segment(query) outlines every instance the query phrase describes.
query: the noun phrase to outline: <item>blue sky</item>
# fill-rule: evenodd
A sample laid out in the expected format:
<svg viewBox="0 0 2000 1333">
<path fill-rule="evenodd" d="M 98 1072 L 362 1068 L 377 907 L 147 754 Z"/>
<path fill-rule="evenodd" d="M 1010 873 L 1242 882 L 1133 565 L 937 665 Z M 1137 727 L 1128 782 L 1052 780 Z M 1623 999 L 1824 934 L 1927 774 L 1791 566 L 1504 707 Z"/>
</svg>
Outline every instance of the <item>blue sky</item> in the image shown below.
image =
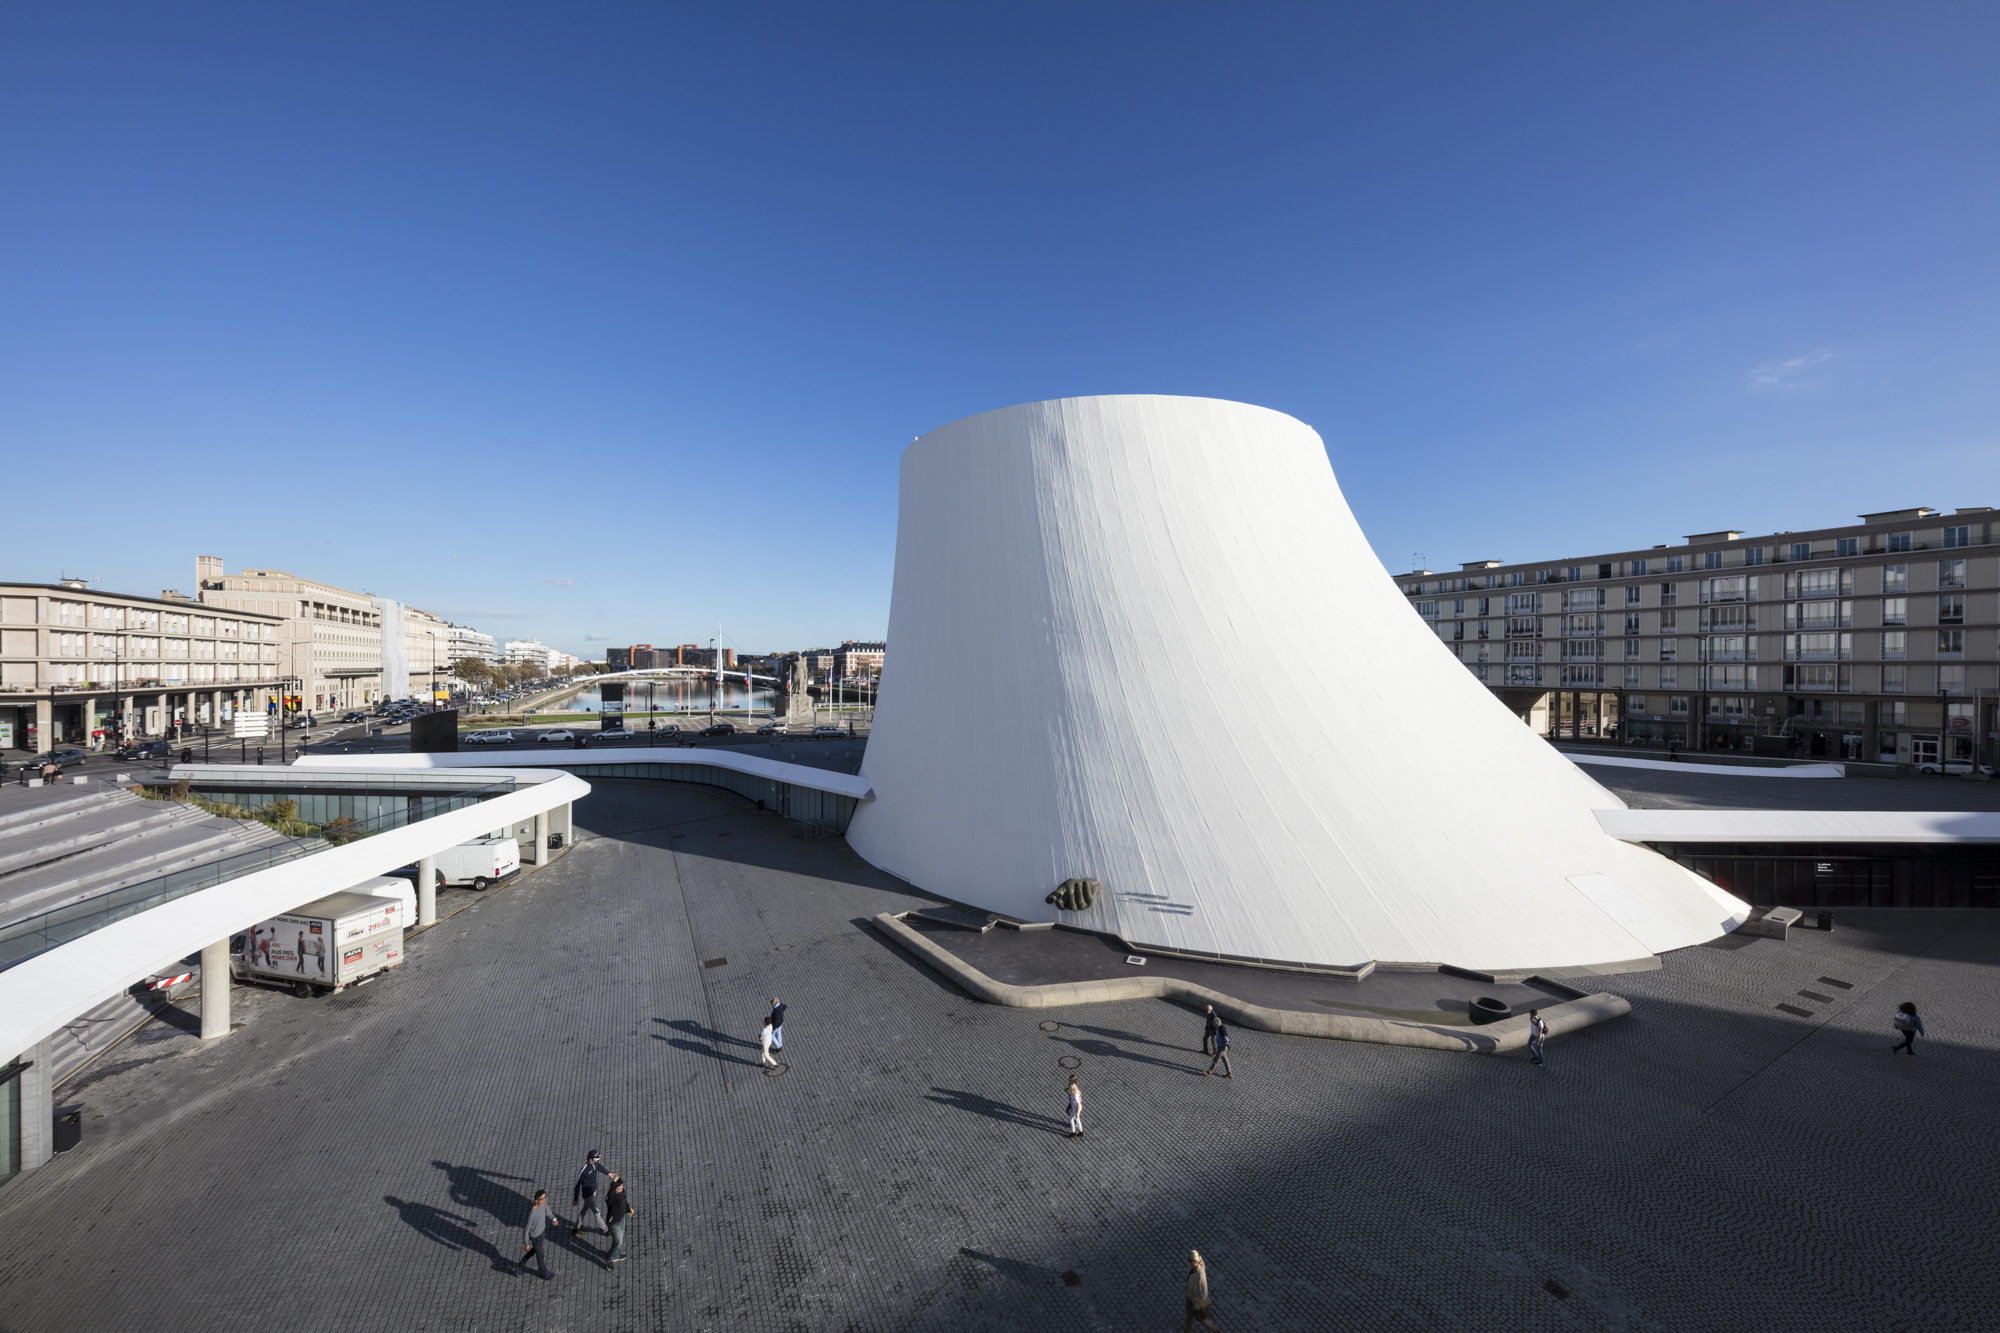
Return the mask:
<svg viewBox="0 0 2000 1333">
<path fill-rule="evenodd" d="M 1477 559 L 1553 559 L 1717 529 L 1806 529 L 1890 506 L 2000 504 L 2000 209 L 2000 11 L 1985 5 L 1575 5 L 243 6 L 8 3 L 0 6 L 0 441 L 15 507 L 0 543 L 8 579 L 85 575 L 121 591 L 189 586 L 199 552 L 398 597 L 492 631 L 598 656 L 606 643 L 726 640 L 750 651 L 880 635 L 887 626 L 899 453 L 914 435 L 1016 401 L 1113 391 L 1203 394 L 1270 405 L 1317 426 L 1359 520 L 1391 571 Z"/>
</svg>

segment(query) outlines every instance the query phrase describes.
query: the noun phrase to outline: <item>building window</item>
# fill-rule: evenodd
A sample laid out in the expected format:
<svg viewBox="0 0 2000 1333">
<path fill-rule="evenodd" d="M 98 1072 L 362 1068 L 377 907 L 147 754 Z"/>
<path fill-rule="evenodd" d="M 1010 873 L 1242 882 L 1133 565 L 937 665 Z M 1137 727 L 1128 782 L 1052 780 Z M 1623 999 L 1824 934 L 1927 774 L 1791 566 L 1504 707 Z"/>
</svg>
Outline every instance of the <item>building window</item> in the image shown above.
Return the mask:
<svg viewBox="0 0 2000 1333">
<path fill-rule="evenodd" d="M 1907 625 L 1907 599 L 1903 597 L 1886 597 L 1882 603 L 1882 624 L 1887 625 Z"/>
<path fill-rule="evenodd" d="M 1903 564 L 1883 566 L 1883 592 L 1888 593 L 1908 591 L 1908 564 Z"/>
<path fill-rule="evenodd" d="M 1685 558 L 1680 556 L 1666 557 L 1666 572 L 1670 574 L 1685 572 Z"/>
<path fill-rule="evenodd" d="M 1937 653 L 1940 659 L 1962 657 L 1964 650 L 1964 631 L 1960 629 L 1941 630 L 1938 633 Z"/>
<path fill-rule="evenodd" d="M 1660 673 L 1659 684 L 1664 689 L 1674 689 L 1677 685 L 1677 666 L 1667 665 L 1659 669 Z M 1685 711 L 1684 706 L 1681 711 Z"/>
<path fill-rule="evenodd" d="M 1624 591 L 1624 604 L 1628 606 L 1637 606 L 1641 604 L 1641 588 L 1637 585 L 1628 585 Z"/>
<path fill-rule="evenodd" d="M 1643 576 L 1648 573 L 1648 559 L 1638 559 L 1631 562 L 1630 573 L 1634 576 Z"/>
<path fill-rule="evenodd" d="M 1640 656 L 1641 644 L 1638 638 L 1629 638 L 1624 641 L 1624 658 L 1629 661 L 1636 661 Z"/>
<path fill-rule="evenodd" d="M 1884 665 L 1881 669 L 1881 687 L 1883 693 L 1904 693 L 1906 686 L 1906 667 L 1899 665 Z"/>
<path fill-rule="evenodd" d="M 1907 532 L 1889 534 L 1888 549 L 1892 552 L 1906 552 L 1912 550 L 1912 543 L 1913 533 Z"/>
<path fill-rule="evenodd" d="M 1937 668 L 1938 692 L 1945 694 L 1964 694 L 1964 667 L 1960 665 L 1941 665 Z"/>
<path fill-rule="evenodd" d="M 1674 632 L 1677 628 L 1677 610 L 1667 609 L 1660 612 L 1660 628 L 1662 632 Z"/>
<path fill-rule="evenodd" d="M 1532 665 L 1509 665 L 1507 672 L 1507 683 L 1511 685 L 1539 685 L 1540 668 Z"/>
<path fill-rule="evenodd" d="M 1962 588 L 1966 586 L 1966 560 L 1961 559 L 1938 561 L 1938 585 L 1941 589 L 1952 588 Z"/>
<path fill-rule="evenodd" d="M 1847 558 L 1857 556 L 1859 552 L 1859 538 L 1848 537 L 1836 539 L 1836 549 L 1835 553 L 1837 558 Z"/>
<path fill-rule="evenodd" d="M 1635 666 L 1626 666 L 1624 673 L 1624 685 L 1626 689 L 1636 688 L 1640 683 L 1639 667 Z"/>
<path fill-rule="evenodd" d="M 1943 545 L 1948 548 L 1969 546 L 1969 526 L 1962 525 L 1953 527 L 1947 527 L 1943 529 Z"/>
<path fill-rule="evenodd" d="M 1454 641 L 1462 641 L 1465 637 L 1465 626 L 1463 620 L 1453 621 L 1453 628 L 1452 637 Z"/>
<path fill-rule="evenodd" d="M 1488 683 L 1490 670 L 1489 666 L 1481 664 L 1473 668 L 1476 678 L 1482 683 Z"/>
<path fill-rule="evenodd" d="M 1687 716 L 1689 709 L 1689 701 L 1687 696 L 1674 695 L 1669 698 L 1668 712 L 1670 716 Z"/>
<path fill-rule="evenodd" d="M 1561 667 L 1561 683 L 1565 685 L 1599 685 L 1603 683 L 1602 666 L 1595 665 L 1571 664 Z"/>
<path fill-rule="evenodd" d="M 1963 624 L 1965 609 L 1965 598 L 1963 594 L 1952 594 L 1938 596 L 1938 624 Z"/>
<path fill-rule="evenodd" d="M 1584 575 L 1584 571 L 1583 567 L 1578 566 L 1566 567 L 1565 576 L 1568 581 L 1573 582 L 1582 581 Z"/>
<path fill-rule="evenodd" d="M 1491 622 L 1488 620 L 1482 620 L 1478 622 L 1477 635 L 1480 640 L 1487 640 L 1490 636 L 1490 626 Z"/>
<path fill-rule="evenodd" d="M 1532 615 L 1540 610 L 1540 595 L 1535 593 L 1511 594 L 1508 599 L 1508 615 Z"/>
<path fill-rule="evenodd" d="M 1724 568 L 1723 552 L 1719 551 L 1703 552 L 1702 568 L 1711 570 Z"/>
<path fill-rule="evenodd" d="M 1907 701 L 1881 701 L 1876 704 L 1878 726 L 1897 727 L 1908 726 Z"/>
<path fill-rule="evenodd" d="M 1677 584 L 1671 583 L 1662 583 L 1660 587 L 1660 606 L 1669 607 L 1677 604 Z"/>
<path fill-rule="evenodd" d="M 1671 662 L 1675 660 L 1677 655 L 1677 638 L 1661 638 L 1660 643 L 1659 659 L 1663 662 Z"/>
<path fill-rule="evenodd" d="M 1454 615 L 1462 617 L 1465 613 L 1466 609 L 1466 602 L 1462 599 L 1454 600 Z"/>
<path fill-rule="evenodd" d="M 1766 562 L 1766 549 L 1761 547 L 1744 548 L 1742 564 L 1751 566 L 1762 565 Z"/>
<path fill-rule="evenodd" d="M 1811 546 L 1809 542 L 1803 543 L 1791 543 L 1789 550 L 1789 559 L 1794 562 L 1805 562 L 1811 560 L 1812 556 Z"/>
<path fill-rule="evenodd" d="M 1425 619 L 1435 619 L 1437 615 L 1437 603 L 1433 601 L 1420 601 L 1415 604 L 1418 614 Z"/>
<path fill-rule="evenodd" d="M 1624 634 L 1629 635 L 1635 635 L 1640 633 L 1640 614 L 1636 612 L 1627 612 L 1624 618 Z"/>
<path fill-rule="evenodd" d="M 1881 657 L 1886 660 L 1901 660 L 1907 656 L 1907 632 L 1899 631 L 1885 631 L 1881 637 Z"/>
</svg>

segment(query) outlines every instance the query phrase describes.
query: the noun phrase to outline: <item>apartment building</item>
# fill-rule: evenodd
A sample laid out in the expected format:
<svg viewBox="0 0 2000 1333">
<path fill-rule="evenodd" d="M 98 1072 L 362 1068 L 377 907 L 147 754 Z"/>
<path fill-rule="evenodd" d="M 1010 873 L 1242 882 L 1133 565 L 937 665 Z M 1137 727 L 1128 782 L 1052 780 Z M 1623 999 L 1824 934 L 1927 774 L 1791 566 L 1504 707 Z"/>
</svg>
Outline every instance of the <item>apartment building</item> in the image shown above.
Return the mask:
<svg viewBox="0 0 2000 1333">
<path fill-rule="evenodd" d="M 241 707 L 264 709 L 273 701 L 282 681 L 283 617 L 254 608 L 219 611 L 171 590 L 157 598 L 93 591 L 84 580 L 62 580 L 54 584 L 0 583 L 0 748 L 36 752 L 61 744 L 88 744 L 94 731 L 112 740 L 170 735 L 186 724 L 219 725 Z"/>
<path fill-rule="evenodd" d="M 493 636 L 478 631 L 468 626 L 448 624 L 447 633 L 446 662 L 450 663 L 470 659 L 474 659 L 490 663 L 499 661 Z"/>
<path fill-rule="evenodd" d="M 882 641 L 859 641 L 847 640 L 834 653 L 833 671 L 838 679 L 849 680 L 865 677 L 879 679 L 886 654 L 886 643 Z"/>
<path fill-rule="evenodd" d="M 551 650 L 539 641 L 531 640 L 509 640 L 502 645 L 503 658 L 508 663 L 528 663 L 543 671 L 548 670 Z"/>
<path fill-rule="evenodd" d="M 280 651 L 285 674 L 297 679 L 292 691 L 307 711 L 355 707 L 383 699 L 383 614 L 370 594 L 355 592 L 274 569 L 245 569 L 237 576 L 226 576 L 220 557 L 197 556 L 198 597 L 204 604 L 224 610 L 276 615 L 286 622 Z"/>
<path fill-rule="evenodd" d="M 1994 762 L 2000 750 L 2000 514 L 1977 506 L 1945 513 L 1919 508 L 1863 514 L 1859 524 L 1749 538 L 1737 530 L 1695 534 L 1673 544 L 1553 562 L 1469 561 L 1453 576 L 1419 569 L 1396 578 L 1401 590 L 1449 648 L 1520 717 L 1554 739 L 1890 762 Z"/>
</svg>

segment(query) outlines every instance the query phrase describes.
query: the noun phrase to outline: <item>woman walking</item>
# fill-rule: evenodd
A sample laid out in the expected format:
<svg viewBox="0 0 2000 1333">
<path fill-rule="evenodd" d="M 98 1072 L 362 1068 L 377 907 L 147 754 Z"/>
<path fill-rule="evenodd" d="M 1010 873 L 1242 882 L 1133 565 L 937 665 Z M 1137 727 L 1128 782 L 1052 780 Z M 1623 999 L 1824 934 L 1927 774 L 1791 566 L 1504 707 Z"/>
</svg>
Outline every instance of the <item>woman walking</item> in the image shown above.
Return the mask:
<svg viewBox="0 0 2000 1333">
<path fill-rule="evenodd" d="M 1913 1002 L 1904 1002 L 1899 1005 L 1893 1020 L 1894 1027 L 1902 1036 L 1901 1043 L 1891 1047 L 1892 1053 L 1904 1051 L 1914 1056 L 1914 1041 L 1917 1036 L 1924 1034 L 1924 1025 Z"/>
<path fill-rule="evenodd" d="M 1072 1074 L 1069 1079 L 1067 1091 L 1068 1097 L 1069 1138 L 1081 1137 L 1083 1133 L 1081 1118 L 1082 1096 L 1077 1076 Z"/>
<path fill-rule="evenodd" d="M 1190 1333 L 1196 1320 L 1200 1321 L 1207 1329 L 1219 1331 L 1219 1326 L 1210 1318 L 1211 1302 L 1204 1259 L 1198 1251 L 1191 1250 L 1186 1289 L 1186 1316 L 1183 1333 Z"/>
<path fill-rule="evenodd" d="M 768 1016 L 762 1026 L 760 1034 L 761 1061 L 764 1066 L 771 1067 L 776 1067 L 777 1063 L 772 1056 L 772 1045 L 774 1037 L 774 1027 Z"/>
</svg>

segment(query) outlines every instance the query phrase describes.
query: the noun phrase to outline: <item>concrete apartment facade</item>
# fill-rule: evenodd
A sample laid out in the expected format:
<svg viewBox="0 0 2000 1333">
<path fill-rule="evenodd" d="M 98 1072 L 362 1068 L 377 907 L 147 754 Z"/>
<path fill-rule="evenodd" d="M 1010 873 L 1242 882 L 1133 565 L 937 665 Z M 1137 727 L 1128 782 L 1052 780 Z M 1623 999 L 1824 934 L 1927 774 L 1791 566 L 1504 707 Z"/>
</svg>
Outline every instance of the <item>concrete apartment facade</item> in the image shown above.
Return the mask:
<svg viewBox="0 0 2000 1333">
<path fill-rule="evenodd" d="M 253 609 L 285 620 L 281 657 L 286 674 L 300 682 L 292 689 L 305 712 L 359 707 L 383 698 L 383 619 L 374 597 L 274 569 L 245 569 L 237 576 L 226 576 L 221 558 L 197 556 L 198 597 L 204 603 L 222 610 Z"/>
<path fill-rule="evenodd" d="M 95 730 L 112 740 L 171 735 L 177 722 L 219 725 L 239 707 L 264 709 L 275 697 L 284 676 L 285 618 L 260 606 L 227 608 L 202 604 L 170 591 L 159 598 L 94 591 L 81 579 L 50 584 L 0 583 L 0 748 L 37 753 L 58 745 L 88 745 Z"/>
<path fill-rule="evenodd" d="M 1418 569 L 1396 579 L 1417 612 L 1467 667 L 1531 727 L 1552 739 L 1904 763 L 1995 763 L 2000 747 L 2000 514 L 1982 506 L 1943 512 L 1920 507 L 1861 515 L 1861 524 L 1751 537 L 1734 530 L 1691 535 L 1681 544 L 1536 563 L 1468 562 L 1453 576 Z"/>
</svg>

